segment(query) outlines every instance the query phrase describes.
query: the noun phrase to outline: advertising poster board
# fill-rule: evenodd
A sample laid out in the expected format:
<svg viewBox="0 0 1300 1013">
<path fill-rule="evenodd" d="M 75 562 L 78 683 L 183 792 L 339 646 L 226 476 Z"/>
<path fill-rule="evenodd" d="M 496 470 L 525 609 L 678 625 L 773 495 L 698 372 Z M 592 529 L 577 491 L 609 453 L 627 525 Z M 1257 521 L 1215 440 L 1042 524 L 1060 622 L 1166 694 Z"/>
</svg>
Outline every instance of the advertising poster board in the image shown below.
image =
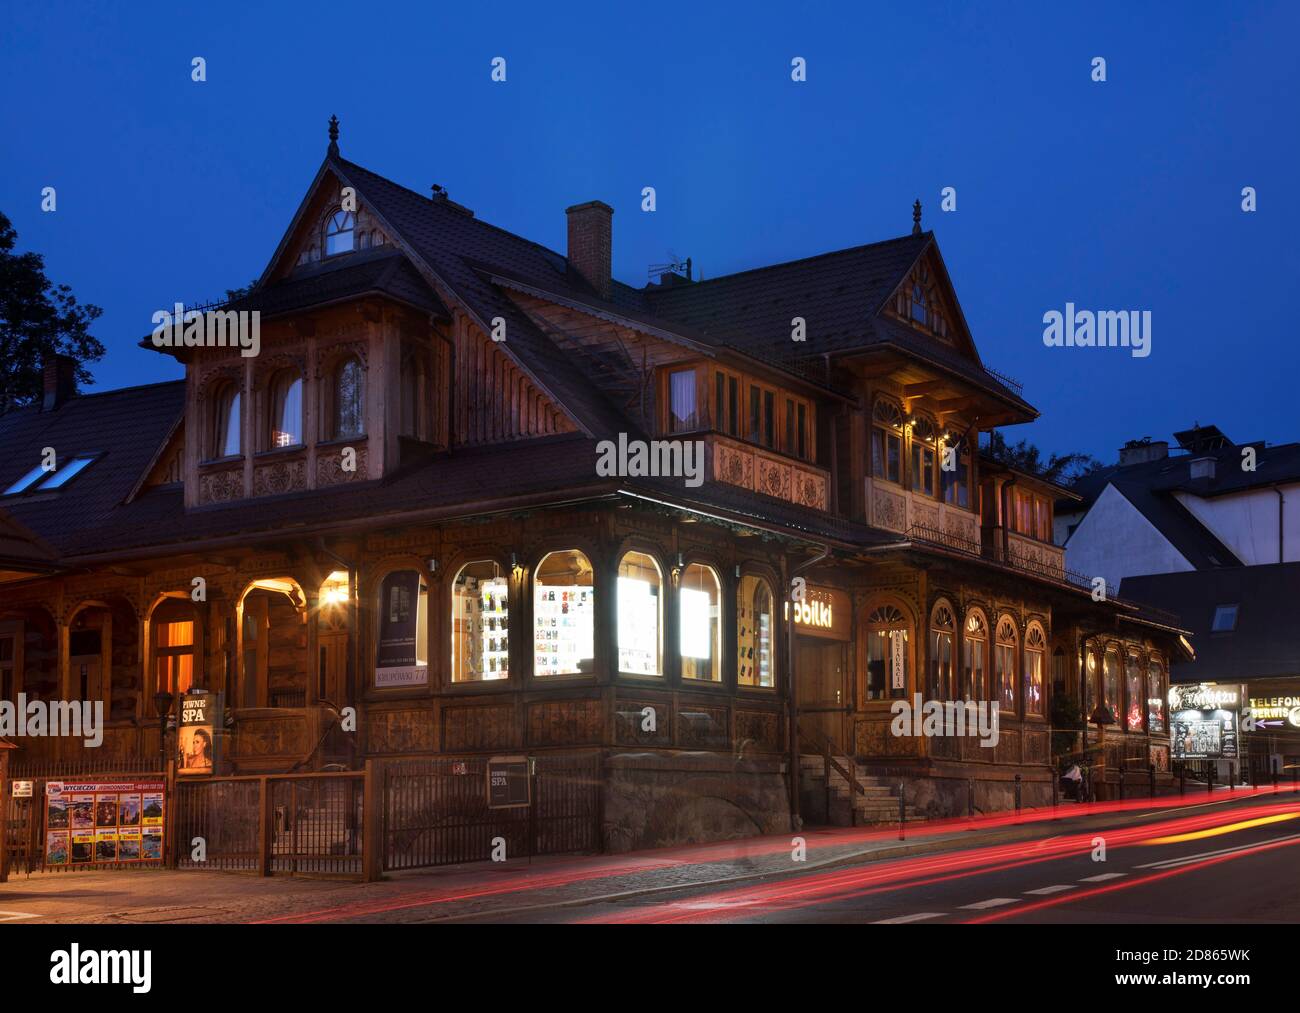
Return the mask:
<svg viewBox="0 0 1300 1013">
<path fill-rule="evenodd" d="M 499 756 L 490 758 L 487 768 L 488 790 L 488 809 L 495 809 L 528 807 L 531 803 L 531 792 L 529 762 L 526 756 Z"/>
<path fill-rule="evenodd" d="M 110 782 L 70 781 L 49 781 L 46 786 L 45 807 L 45 846 L 44 863 L 46 867 L 108 866 L 162 861 L 166 800 L 163 781 L 114 781 Z"/>
<path fill-rule="evenodd" d="M 185 693 L 180 698 L 177 743 L 177 773 L 184 775 L 210 775 L 214 772 L 217 737 L 217 717 L 223 713 L 220 694 L 204 693 Z"/>
<path fill-rule="evenodd" d="M 376 645 L 376 668 L 374 684 L 378 688 L 425 685 L 428 677 L 427 660 L 420 657 L 421 626 L 426 620 L 425 611 L 427 592 L 421 586 L 421 574 L 413 570 L 402 570 L 387 574 L 382 584 L 379 606 L 378 638 Z"/>
</svg>

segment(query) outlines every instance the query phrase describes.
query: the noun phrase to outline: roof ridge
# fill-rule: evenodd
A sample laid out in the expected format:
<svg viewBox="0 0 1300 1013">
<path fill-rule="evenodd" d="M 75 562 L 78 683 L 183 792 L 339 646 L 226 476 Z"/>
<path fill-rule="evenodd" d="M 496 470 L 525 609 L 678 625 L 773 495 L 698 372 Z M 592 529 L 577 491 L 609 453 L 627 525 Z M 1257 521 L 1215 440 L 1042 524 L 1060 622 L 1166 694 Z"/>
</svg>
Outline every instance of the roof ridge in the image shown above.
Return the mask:
<svg viewBox="0 0 1300 1013">
<path fill-rule="evenodd" d="M 744 275 L 783 268 L 840 255 L 859 252 L 884 245 L 907 242 L 916 239 L 927 239 L 933 237 L 933 231 L 926 231 L 918 236 L 911 234 L 899 236 L 860 245 L 828 251 L 792 260 L 763 265 L 691 283 L 690 285 L 678 286 L 662 290 L 653 288 L 633 289 L 647 294 L 678 293 L 691 292 L 720 281 L 732 280 Z"/>
</svg>

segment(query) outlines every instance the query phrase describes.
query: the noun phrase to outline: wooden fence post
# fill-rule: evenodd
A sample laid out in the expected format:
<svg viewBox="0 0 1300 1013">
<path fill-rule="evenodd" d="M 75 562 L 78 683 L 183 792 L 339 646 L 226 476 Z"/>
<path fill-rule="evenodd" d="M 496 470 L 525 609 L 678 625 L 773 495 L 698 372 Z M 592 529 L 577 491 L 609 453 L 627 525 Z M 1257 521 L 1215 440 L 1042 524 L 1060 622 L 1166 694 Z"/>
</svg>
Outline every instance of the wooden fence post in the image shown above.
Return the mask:
<svg viewBox="0 0 1300 1013">
<path fill-rule="evenodd" d="M 264 775 L 258 779 L 259 789 L 258 861 L 258 876 L 270 876 L 271 868 L 271 854 L 274 835 L 272 822 L 273 818 L 269 778 Z"/>
<path fill-rule="evenodd" d="M 8 877 L 9 815 L 8 748 L 4 743 L 0 743 L 0 884 L 7 882 Z"/>
<path fill-rule="evenodd" d="M 375 758 L 367 758 L 364 765 L 362 854 L 363 880 L 369 883 L 381 879 L 384 865 L 384 841 L 383 826 L 384 798 L 383 769 Z"/>
<path fill-rule="evenodd" d="M 175 870 L 178 866 L 180 848 L 185 846 L 177 837 L 179 826 L 177 807 L 179 800 L 175 760 L 169 760 L 163 773 L 164 787 L 164 798 L 166 809 L 164 837 L 164 867 Z"/>
</svg>

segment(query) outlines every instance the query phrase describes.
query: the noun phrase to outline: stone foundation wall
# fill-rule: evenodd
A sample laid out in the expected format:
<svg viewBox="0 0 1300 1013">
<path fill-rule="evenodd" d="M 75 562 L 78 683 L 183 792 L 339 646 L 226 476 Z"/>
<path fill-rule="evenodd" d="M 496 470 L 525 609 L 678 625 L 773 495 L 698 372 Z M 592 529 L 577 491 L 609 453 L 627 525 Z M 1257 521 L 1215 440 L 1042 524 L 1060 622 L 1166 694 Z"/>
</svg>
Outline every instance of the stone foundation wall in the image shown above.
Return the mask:
<svg viewBox="0 0 1300 1013">
<path fill-rule="evenodd" d="M 603 834 L 607 851 L 614 853 L 692 843 L 738 839 L 761 834 L 784 832 L 789 829 L 789 800 L 785 777 L 779 760 L 738 760 L 726 755 L 691 752 L 619 752 L 608 755 L 606 762 Z"/>
</svg>

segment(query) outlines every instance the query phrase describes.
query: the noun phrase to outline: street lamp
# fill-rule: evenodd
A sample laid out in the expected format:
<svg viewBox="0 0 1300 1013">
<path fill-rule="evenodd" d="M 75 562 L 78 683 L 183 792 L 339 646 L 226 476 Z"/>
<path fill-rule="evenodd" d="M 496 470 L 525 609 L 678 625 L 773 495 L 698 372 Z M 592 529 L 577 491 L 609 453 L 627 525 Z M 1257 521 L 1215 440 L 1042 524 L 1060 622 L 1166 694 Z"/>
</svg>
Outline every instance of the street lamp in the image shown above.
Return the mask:
<svg viewBox="0 0 1300 1013">
<path fill-rule="evenodd" d="M 175 697 L 165 690 L 161 690 L 154 695 L 154 700 L 159 719 L 160 744 L 159 742 L 161 770 L 165 772 L 167 768 L 166 735 L 168 717 Z"/>
</svg>

